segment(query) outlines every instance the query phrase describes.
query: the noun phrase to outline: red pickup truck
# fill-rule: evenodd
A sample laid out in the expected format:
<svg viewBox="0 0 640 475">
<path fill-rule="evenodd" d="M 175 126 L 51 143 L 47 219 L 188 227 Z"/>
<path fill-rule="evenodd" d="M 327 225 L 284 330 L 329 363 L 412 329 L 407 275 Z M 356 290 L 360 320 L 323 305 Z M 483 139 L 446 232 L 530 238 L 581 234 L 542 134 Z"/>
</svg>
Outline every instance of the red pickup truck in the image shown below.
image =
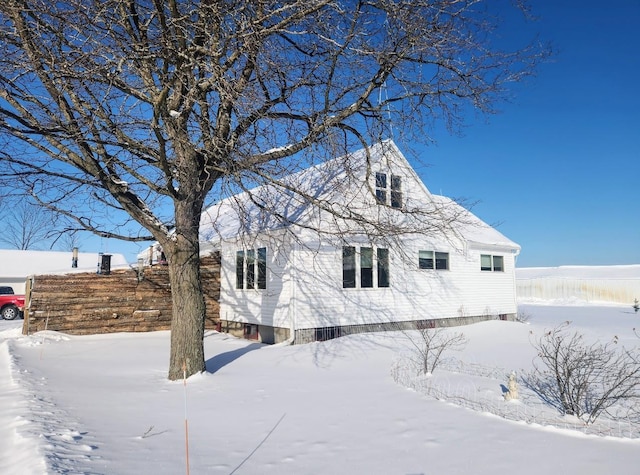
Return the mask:
<svg viewBox="0 0 640 475">
<path fill-rule="evenodd" d="M 25 300 L 25 295 L 15 295 L 12 287 L 0 286 L 0 315 L 7 320 L 12 320 L 23 315 Z"/>
</svg>

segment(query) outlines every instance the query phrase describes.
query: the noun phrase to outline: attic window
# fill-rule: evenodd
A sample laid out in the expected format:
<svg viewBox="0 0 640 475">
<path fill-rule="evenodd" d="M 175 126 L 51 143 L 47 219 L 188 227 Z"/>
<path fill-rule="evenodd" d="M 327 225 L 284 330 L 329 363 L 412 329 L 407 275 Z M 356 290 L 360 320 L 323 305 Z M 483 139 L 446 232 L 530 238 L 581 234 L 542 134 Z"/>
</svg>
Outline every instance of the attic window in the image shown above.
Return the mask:
<svg viewBox="0 0 640 475">
<path fill-rule="evenodd" d="M 402 208 L 402 180 L 400 176 L 395 175 L 391 175 L 389 181 L 386 173 L 376 172 L 375 178 L 376 198 L 378 204 L 389 205 L 394 208 Z M 390 195 L 390 201 L 388 198 Z"/>
<path fill-rule="evenodd" d="M 504 256 L 481 255 L 481 271 L 485 271 L 504 272 Z"/>
<path fill-rule="evenodd" d="M 377 172 L 375 180 L 376 190 L 376 197 L 378 204 L 387 204 L 387 175 L 384 173 Z"/>
<path fill-rule="evenodd" d="M 396 208 L 401 208 L 402 206 L 401 177 L 393 175 L 391 177 L 391 207 Z"/>
</svg>

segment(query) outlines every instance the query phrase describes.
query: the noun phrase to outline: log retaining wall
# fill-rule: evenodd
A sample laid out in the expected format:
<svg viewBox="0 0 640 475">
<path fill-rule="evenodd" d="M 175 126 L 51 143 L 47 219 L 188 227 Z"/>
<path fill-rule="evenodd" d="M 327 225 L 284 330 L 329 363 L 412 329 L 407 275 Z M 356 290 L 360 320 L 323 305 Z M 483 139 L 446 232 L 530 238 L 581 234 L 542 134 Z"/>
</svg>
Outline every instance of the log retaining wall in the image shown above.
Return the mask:
<svg viewBox="0 0 640 475">
<path fill-rule="evenodd" d="M 39 275 L 30 277 L 27 287 L 27 296 L 23 333 L 28 334 L 47 329 L 78 335 L 120 332 L 143 332 L 170 329 L 172 314 L 171 291 L 167 266 L 158 265 L 144 268 L 141 281 L 136 269 L 117 269 L 106 275 L 91 273 L 76 273 L 60 275 Z M 219 254 L 201 259 L 201 279 L 207 307 L 205 327 L 211 329 L 217 328 L 219 319 L 220 273 L 220 260 Z"/>
</svg>

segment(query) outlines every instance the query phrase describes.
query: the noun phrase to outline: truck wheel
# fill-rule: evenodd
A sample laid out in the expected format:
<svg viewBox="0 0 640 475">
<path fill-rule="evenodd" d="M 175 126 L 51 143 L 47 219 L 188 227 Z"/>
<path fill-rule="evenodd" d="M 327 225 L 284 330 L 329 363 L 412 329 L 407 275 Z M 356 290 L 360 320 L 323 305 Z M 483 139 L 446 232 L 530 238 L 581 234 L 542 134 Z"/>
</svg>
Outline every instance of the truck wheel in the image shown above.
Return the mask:
<svg viewBox="0 0 640 475">
<path fill-rule="evenodd" d="M 18 308 L 14 305 L 9 305 L 5 307 L 4 307 L 1 312 L 2 317 L 6 320 L 13 320 L 18 317 L 20 313 Z"/>
</svg>

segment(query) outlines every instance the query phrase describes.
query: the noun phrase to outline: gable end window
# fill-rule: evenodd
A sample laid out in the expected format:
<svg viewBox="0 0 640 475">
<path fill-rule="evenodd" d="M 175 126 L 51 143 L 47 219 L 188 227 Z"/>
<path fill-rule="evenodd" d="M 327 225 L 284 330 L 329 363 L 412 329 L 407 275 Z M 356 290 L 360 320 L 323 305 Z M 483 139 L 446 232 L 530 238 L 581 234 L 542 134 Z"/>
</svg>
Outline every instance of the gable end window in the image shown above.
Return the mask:
<svg viewBox="0 0 640 475">
<path fill-rule="evenodd" d="M 363 247 L 358 249 L 352 246 L 344 246 L 342 250 L 343 274 L 343 288 L 372 288 L 377 287 L 382 288 L 389 287 L 389 253 L 388 249 L 381 248 Z M 355 258 L 358 252 L 359 258 Z"/>
<path fill-rule="evenodd" d="M 419 269 L 424 269 L 449 270 L 449 253 L 443 252 L 439 252 L 429 251 L 423 250 L 425 251 L 419 251 L 418 261 Z"/>
<path fill-rule="evenodd" d="M 257 248 L 259 249 L 241 250 L 236 252 L 236 289 L 257 289 L 261 290 L 266 289 L 266 278 L 267 268 L 266 264 L 267 256 L 267 252 L 266 248 Z"/>
<path fill-rule="evenodd" d="M 378 204 L 387 205 L 396 208 L 402 208 L 403 204 L 402 187 L 402 180 L 400 176 L 395 175 L 391 175 L 389 181 L 386 173 L 376 172 L 375 177 L 376 200 Z"/>
<path fill-rule="evenodd" d="M 387 204 L 387 175 L 384 173 L 377 172 L 375 176 L 376 194 L 376 199 L 379 204 Z"/>
<path fill-rule="evenodd" d="M 504 257 L 497 255 L 481 255 L 481 271 L 504 272 Z"/>
<path fill-rule="evenodd" d="M 391 207 L 396 208 L 402 208 L 402 200 L 401 181 L 401 177 L 393 175 L 391 177 Z"/>
</svg>

